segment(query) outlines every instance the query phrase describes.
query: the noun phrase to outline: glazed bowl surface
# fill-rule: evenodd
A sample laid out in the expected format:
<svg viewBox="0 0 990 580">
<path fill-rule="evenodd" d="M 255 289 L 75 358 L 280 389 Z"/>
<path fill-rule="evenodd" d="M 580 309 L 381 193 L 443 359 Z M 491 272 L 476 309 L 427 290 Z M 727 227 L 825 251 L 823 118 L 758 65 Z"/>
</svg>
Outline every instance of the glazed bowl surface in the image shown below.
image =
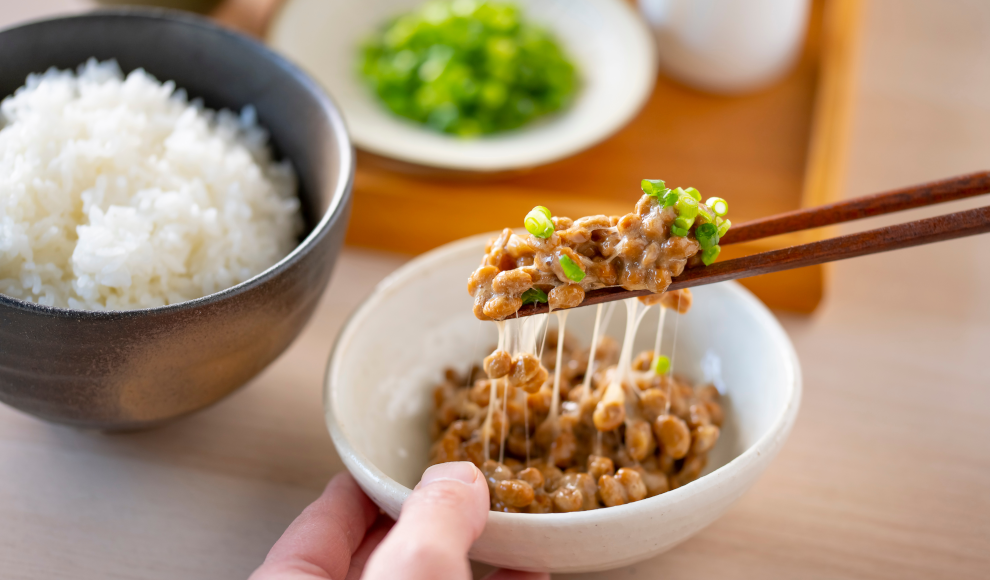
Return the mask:
<svg viewBox="0 0 990 580">
<path fill-rule="evenodd" d="M 72 70 L 89 58 L 116 59 L 125 73 L 141 67 L 162 81 L 171 80 L 208 107 L 238 110 L 249 104 L 256 108 L 259 124 L 268 129 L 277 157 L 290 160 L 296 172 L 306 227 L 299 244 L 288 256 L 258 275 L 232 288 L 195 300 L 156 308 L 113 312 L 78 311 L 40 306 L 0 295 L 0 401 L 48 421 L 104 430 L 133 430 L 160 424 L 214 403 L 255 376 L 291 343 L 308 319 L 328 281 L 342 242 L 349 212 L 354 160 L 352 148 L 342 118 L 333 102 L 305 73 L 261 44 L 217 26 L 204 18 L 158 9 L 118 9 L 34 22 L 0 31 L 0 99 L 14 92 L 29 74 L 55 67 Z"/>
<path fill-rule="evenodd" d="M 726 416 L 720 440 L 710 455 L 708 467 L 700 479 L 667 493 L 623 506 L 566 514 L 528 514 L 490 513 L 484 533 L 472 548 L 471 558 L 493 565 L 529 571 L 587 572 L 629 565 L 660 554 L 704 528 L 727 510 L 758 478 L 783 445 L 796 418 L 801 396 L 800 366 L 789 339 L 773 315 L 743 287 L 733 282 L 696 288 L 693 309 L 685 316 L 667 316 L 663 352 L 670 353 L 675 342 L 674 371 L 695 381 L 712 380 L 723 391 Z M 462 372 L 489 352 L 498 340 L 494 323 L 476 320 L 471 312 L 472 299 L 466 292 L 466 279 L 479 262 L 490 234 L 457 241 L 418 257 L 383 281 L 351 318 L 339 336 L 328 364 L 325 388 L 326 419 L 333 441 L 344 463 L 370 497 L 393 518 L 427 466 L 430 443 L 429 426 L 432 410 L 432 390 L 448 365 Z M 569 313 L 566 328 L 584 345 L 590 340 L 595 308 L 578 308 Z M 658 315 L 649 312 L 637 336 L 636 349 L 652 349 Z M 621 339 L 625 318 L 621 303 L 612 318 L 606 333 Z"/>
</svg>

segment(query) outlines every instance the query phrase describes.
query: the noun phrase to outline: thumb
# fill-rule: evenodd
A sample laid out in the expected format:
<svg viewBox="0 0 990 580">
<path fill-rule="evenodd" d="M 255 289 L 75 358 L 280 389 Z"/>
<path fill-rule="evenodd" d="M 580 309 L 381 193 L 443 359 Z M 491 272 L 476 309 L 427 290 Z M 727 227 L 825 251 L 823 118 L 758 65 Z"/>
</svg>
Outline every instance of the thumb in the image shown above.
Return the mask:
<svg viewBox="0 0 990 580">
<path fill-rule="evenodd" d="M 399 578 L 406 580 L 470 580 L 471 572 L 467 554 L 472 544 L 480 535 L 486 523 L 490 504 L 488 486 L 482 473 L 473 464 L 466 462 L 454 462 L 435 465 L 427 469 L 411 496 L 404 503 L 398 521 L 368 562 L 364 576 L 365 580 L 392 580 Z"/>
</svg>

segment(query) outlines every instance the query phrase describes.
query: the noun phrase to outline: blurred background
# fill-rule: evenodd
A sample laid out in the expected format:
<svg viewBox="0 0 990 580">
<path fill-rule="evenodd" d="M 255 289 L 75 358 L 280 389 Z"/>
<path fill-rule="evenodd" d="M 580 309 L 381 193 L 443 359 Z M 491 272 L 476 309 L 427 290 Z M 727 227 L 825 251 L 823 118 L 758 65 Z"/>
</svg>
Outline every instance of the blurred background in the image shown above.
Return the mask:
<svg viewBox="0 0 990 580">
<path fill-rule="evenodd" d="M 729 199 L 734 223 L 990 167 L 990 4 L 982 0 L 753 0 L 742 9 L 732 0 L 616 0 L 651 42 L 627 78 L 647 72 L 642 99 L 621 102 L 627 111 L 580 148 L 556 159 L 487 171 L 452 167 L 442 149 L 427 163 L 362 145 L 366 127 L 392 127 L 349 111 L 350 88 L 322 51 L 332 24 L 306 15 L 335 6 L 334 18 L 391 17 L 388 5 L 415 6 L 418 2 L 332 2 L 328 0 L 174 0 L 171 5 L 208 14 L 229 26 L 262 38 L 313 73 L 342 106 L 358 145 L 358 164 L 348 245 L 314 321 L 284 356 L 246 387 L 213 408 L 153 432 L 111 437 L 47 425 L 0 406 L 0 569 L 4 578 L 244 578 L 258 565 L 280 532 L 342 466 L 327 436 L 320 399 L 323 366 L 337 331 L 348 314 L 377 282 L 413 255 L 460 237 L 516 224 L 537 203 L 565 216 L 626 212 L 639 197 L 638 180 L 648 176 Z M 776 312 L 796 345 L 805 375 L 805 400 L 791 440 L 763 478 L 727 515 L 680 547 L 650 562 L 595 577 L 652 578 L 751 577 L 986 578 L 990 565 L 990 378 L 984 361 L 990 344 L 990 236 L 981 236 L 742 281 Z M 987 204 L 981 198 L 855 225 L 733 246 L 729 257 Z M 119 3 L 84 0 L 0 0 L 0 26 Z M 589 92 L 598 86 L 596 66 L 577 48 Z M 559 2 L 558 19 L 567 20 L 567 2 Z M 400 127 L 393 142 L 400 151 L 405 138 Z M 476 218 L 449 220 L 451 212 Z"/>
</svg>

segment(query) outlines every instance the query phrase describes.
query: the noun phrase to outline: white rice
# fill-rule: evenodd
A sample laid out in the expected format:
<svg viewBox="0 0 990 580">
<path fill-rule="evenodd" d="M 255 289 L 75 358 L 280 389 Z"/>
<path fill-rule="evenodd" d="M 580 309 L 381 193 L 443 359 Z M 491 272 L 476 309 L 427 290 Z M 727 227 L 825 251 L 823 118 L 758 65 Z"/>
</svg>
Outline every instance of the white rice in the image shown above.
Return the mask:
<svg viewBox="0 0 990 580">
<path fill-rule="evenodd" d="M 239 114 L 207 110 L 170 82 L 161 83 L 141 69 L 124 76 L 115 61 L 99 63 L 91 59 L 78 72 L 54 70 L 28 77 L 26 85 L 0 103 L 0 293 L 38 304 L 89 310 L 121 310 L 152 307 L 195 299 L 240 283 L 268 268 L 293 250 L 302 227 L 295 176 L 289 164 L 272 162 L 267 133 L 256 124 L 254 110 L 248 106 Z"/>
</svg>

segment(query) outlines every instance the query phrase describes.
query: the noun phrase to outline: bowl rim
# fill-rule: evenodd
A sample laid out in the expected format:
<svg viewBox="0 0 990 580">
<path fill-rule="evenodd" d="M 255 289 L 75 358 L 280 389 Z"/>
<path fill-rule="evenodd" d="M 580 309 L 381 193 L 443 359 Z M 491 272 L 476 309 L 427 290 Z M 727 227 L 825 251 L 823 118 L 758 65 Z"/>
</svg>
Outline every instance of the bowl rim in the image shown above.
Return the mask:
<svg viewBox="0 0 990 580">
<path fill-rule="evenodd" d="M 748 304 L 750 311 L 769 332 L 775 345 L 783 351 L 789 388 L 781 410 L 764 434 L 737 456 L 713 471 L 677 489 L 636 502 L 604 509 L 567 513 L 534 514 L 490 512 L 488 516 L 492 526 L 518 524 L 554 527 L 562 525 L 596 524 L 646 509 L 659 509 L 702 491 L 716 481 L 730 477 L 749 465 L 755 465 L 755 459 L 773 448 L 776 443 L 786 437 L 796 419 L 803 391 L 803 379 L 799 360 L 789 337 L 768 308 L 738 282 L 730 281 L 723 286 Z M 450 254 L 460 252 L 486 241 L 499 232 L 490 232 L 460 239 L 436 248 L 409 261 L 384 278 L 346 319 L 331 351 L 324 376 L 323 389 L 325 421 L 335 447 L 349 470 L 352 464 L 369 479 L 382 485 L 387 496 L 400 498 L 403 503 L 413 491 L 386 474 L 352 445 L 338 422 L 334 402 L 334 377 L 340 374 L 342 359 L 339 353 L 361 327 L 358 322 L 376 307 L 378 302 L 400 289 L 405 277 L 444 260 Z"/>
<path fill-rule="evenodd" d="M 599 4 L 624 20 L 643 43 L 644 51 L 639 56 L 644 64 L 640 79 L 642 86 L 636 87 L 635 96 L 622 113 L 595 131 L 578 138 L 559 142 L 547 153 L 527 155 L 525 159 L 493 160 L 478 155 L 473 158 L 452 161 L 440 155 L 419 154 L 411 142 L 411 147 L 391 147 L 380 142 L 369 142 L 364 138 L 368 132 L 355 125 L 353 137 L 358 148 L 372 154 L 414 166 L 470 174 L 485 174 L 525 170 L 558 162 L 594 147 L 613 136 L 634 120 L 654 93 L 659 67 L 659 56 L 653 32 L 649 24 L 630 3 L 620 0 L 586 0 Z M 383 116 L 427 134 L 449 140 L 450 146 L 456 148 L 464 143 L 463 139 L 430 130 L 415 122 L 396 115 L 379 103 L 375 109 Z M 526 139 L 527 130 L 540 125 L 545 121 L 569 115 L 568 108 L 535 120 L 527 126 L 483 137 L 479 139 Z M 276 9 L 264 36 L 265 42 L 274 47 L 283 50 L 275 41 L 275 32 L 293 4 L 293 0 L 284 0 Z M 555 23 L 545 25 L 552 30 L 560 26 Z M 367 91 L 366 97 L 374 101 L 375 95 Z"/>
<path fill-rule="evenodd" d="M 295 263 L 328 232 L 330 223 L 346 208 L 345 200 L 352 188 L 355 175 L 355 153 L 345 122 L 337 104 L 321 85 L 295 64 L 266 45 L 246 35 L 219 25 L 204 17 L 183 11 L 165 8 L 128 6 L 120 8 L 95 9 L 84 13 L 36 19 L 0 28 L 0 35 L 16 30 L 66 21 L 99 20 L 108 18 L 142 20 L 180 24 L 222 37 L 246 50 L 251 50 L 270 59 L 315 97 L 329 122 L 334 139 L 339 143 L 336 153 L 343 178 L 338 178 L 325 212 L 304 238 L 284 257 L 263 271 L 236 285 L 195 299 L 155 307 L 126 310 L 81 310 L 37 304 L 0 293 L 0 308 L 11 308 L 31 313 L 71 319 L 96 320 L 135 318 L 147 315 L 166 314 L 195 309 L 213 303 L 223 301 L 267 283 Z M 0 95 L 1 99 L 10 95 Z"/>
</svg>

